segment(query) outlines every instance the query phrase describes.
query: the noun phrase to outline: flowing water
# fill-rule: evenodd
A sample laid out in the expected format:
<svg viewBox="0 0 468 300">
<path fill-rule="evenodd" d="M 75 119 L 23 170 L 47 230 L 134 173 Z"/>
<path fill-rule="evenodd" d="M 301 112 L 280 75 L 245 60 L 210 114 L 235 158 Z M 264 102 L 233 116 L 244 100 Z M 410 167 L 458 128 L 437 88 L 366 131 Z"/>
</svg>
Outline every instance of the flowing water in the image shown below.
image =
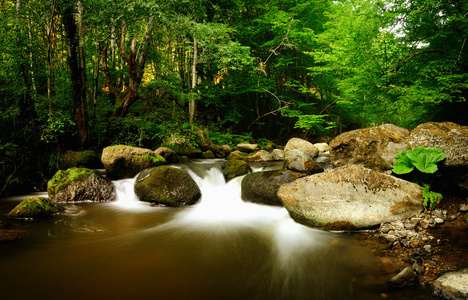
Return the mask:
<svg viewBox="0 0 468 300">
<path fill-rule="evenodd" d="M 139 201 L 133 193 L 134 179 L 116 180 L 117 200 L 111 203 L 84 203 L 69 205 L 61 215 L 48 220 L 32 222 L 16 221 L 12 228 L 28 231 L 27 237 L 10 243 L 0 244 L 0 299 L 402 299 L 401 295 L 390 292 L 384 284 L 389 274 L 383 274 L 369 248 L 354 241 L 349 236 L 324 232 L 295 223 L 284 208 L 267 206 L 244 202 L 240 198 L 240 178 L 225 182 L 220 170 L 220 161 L 211 160 L 184 166 L 199 185 L 203 195 L 201 201 L 194 206 L 179 208 L 155 207 Z M 0 214 L 4 215 L 19 202 L 20 197 L 0 200 Z"/>
</svg>

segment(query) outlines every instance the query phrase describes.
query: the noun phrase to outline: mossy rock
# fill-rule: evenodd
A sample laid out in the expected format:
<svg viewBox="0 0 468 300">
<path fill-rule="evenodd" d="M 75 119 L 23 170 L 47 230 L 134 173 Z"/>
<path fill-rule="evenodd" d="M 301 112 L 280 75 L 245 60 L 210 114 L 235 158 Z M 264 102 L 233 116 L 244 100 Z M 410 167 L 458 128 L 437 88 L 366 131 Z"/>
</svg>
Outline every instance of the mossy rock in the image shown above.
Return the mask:
<svg viewBox="0 0 468 300">
<path fill-rule="evenodd" d="M 61 160 L 61 169 L 66 169 L 74 167 L 84 167 L 94 169 L 98 169 L 103 167 L 99 156 L 94 150 L 76 151 L 71 151 L 69 150 L 64 153 Z"/>
<path fill-rule="evenodd" d="M 135 193 L 141 201 L 149 202 L 173 207 L 177 207 L 195 204 L 201 197 L 201 192 L 198 186 L 188 173 L 180 169 L 168 166 L 161 166 L 154 168 L 146 169 L 139 174 L 136 180 L 134 187 Z"/>
<path fill-rule="evenodd" d="M 249 155 L 248 153 L 237 150 L 231 152 L 226 159 L 229 160 L 242 160 Z"/>
<path fill-rule="evenodd" d="M 223 168 L 223 173 L 226 180 L 227 181 L 228 181 L 236 177 L 248 174 L 249 173 L 253 171 L 247 162 L 243 160 L 227 160 L 224 165 Z"/>
<path fill-rule="evenodd" d="M 166 160 L 160 155 L 149 149 L 120 145 L 114 146 L 106 147 L 103 151 L 101 159 L 106 170 L 107 178 L 114 180 L 124 178 L 130 178 L 136 176 L 141 170 L 166 164 Z"/>
<path fill-rule="evenodd" d="M 59 208 L 47 198 L 43 197 L 34 196 L 26 199 L 19 203 L 7 216 L 8 218 L 19 219 L 36 219 L 48 217 L 59 213 Z"/>
<path fill-rule="evenodd" d="M 105 178 L 93 170 L 85 168 L 71 168 L 66 170 L 59 170 L 48 183 L 47 188 L 49 199 L 54 202 L 87 201 L 100 202 L 113 200 L 115 196 L 114 186 L 109 179 Z"/>
</svg>

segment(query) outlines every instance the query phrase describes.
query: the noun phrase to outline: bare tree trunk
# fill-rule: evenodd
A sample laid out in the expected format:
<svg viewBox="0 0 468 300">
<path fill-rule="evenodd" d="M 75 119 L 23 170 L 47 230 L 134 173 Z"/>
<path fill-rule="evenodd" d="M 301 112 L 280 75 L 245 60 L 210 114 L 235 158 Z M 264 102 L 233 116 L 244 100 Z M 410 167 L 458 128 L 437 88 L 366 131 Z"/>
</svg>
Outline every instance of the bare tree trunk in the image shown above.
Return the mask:
<svg viewBox="0 0 468 300">
<path fill-rule="evenodd" d="M 29 50 L 30 68 L 31 80 L 32 86 L 32 90 L 35 91 L 36 91 L 35 79 L 34 68 L 33 60 L 32 41 L 31 22 L 29 11 L 29 8 L 28 11 L 28 32 L 29 46 Z M 26 5 L 27 7 L 27 3 L 26 1 Z"/>
<path fill-rule="evenodd" d="M 192 86 L 191 98 L 189 104 L 189 121 L 192 126 L 194 126 L 193 125 L 196 109 L 195 89 L 197 84 L 197 76 L 196 72 L 197 58 L 198 53 L 197 44 L 197 40 L 194 36 L 193 41 L 194 50 L 193 54 L 192 75 Z"/>
<path fill-rule="evenodd" d="M 73 119 L 76 125 L 78 136 L 78 141 L 81 146 L 86 146 L 89 141 L 89 131 L 86 110 L 86 86 L 83 80 L 81 67 L 80 66 L 78 50 L 79 44 L 78 40 L 76 36 L 77 32 L 77 28 L 73 14 L 72 7 L 69 5 L 63 8 L 62 16 L 62 20 L 64 27 L 69 48 L 68 63 L 70 68 L 72 87 L 72 97 L 74 106 Z"/>
</svg>

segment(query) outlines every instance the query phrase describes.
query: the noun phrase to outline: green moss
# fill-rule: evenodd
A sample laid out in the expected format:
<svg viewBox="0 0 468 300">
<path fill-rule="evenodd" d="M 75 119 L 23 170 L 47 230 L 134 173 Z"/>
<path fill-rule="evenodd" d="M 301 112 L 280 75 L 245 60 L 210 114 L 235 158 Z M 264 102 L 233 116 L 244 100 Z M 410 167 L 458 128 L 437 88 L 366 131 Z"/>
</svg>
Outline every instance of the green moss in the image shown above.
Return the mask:
<svg viewBox="0 0 468 300">
<path fill-rule="evenodd" d="M 70 168 L 66 170 L 59 170 L 54 176 L 48 183 L 47 188 L 49 196 L 53 198 L 60 191 L 66 188 L 70 182 L 74 181 L 81 182 L 85 180 L 95 172 L 93 170 L 85 168 L 78 168 Z"/>
<path fill-rule="evenodd" d="M 43 197 L 39 197 L 30 197 L 26 199 L 16 206 L 8 215 L 8 217 L 13 218 L 36 218 L 47 217 L 55 214 L 59 212 L 58 208 L 48 199 Z"/>
</svg>

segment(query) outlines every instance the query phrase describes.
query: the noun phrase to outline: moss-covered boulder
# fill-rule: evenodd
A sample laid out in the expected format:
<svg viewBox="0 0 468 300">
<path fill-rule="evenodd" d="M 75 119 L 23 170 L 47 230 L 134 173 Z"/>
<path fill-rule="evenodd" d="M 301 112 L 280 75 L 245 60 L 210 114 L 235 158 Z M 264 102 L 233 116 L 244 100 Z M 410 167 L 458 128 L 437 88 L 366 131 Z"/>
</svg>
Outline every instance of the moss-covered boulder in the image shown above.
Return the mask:
<svg viewBox="0 0 468 300">
<path fill-rule="evenodd" d="M 235 150 L 230 153 L 226 159 L 229 160 L 243 160 L 246 156 L 250 155 L 248 153 L 237 150 Z"/>
<path fill-rule="evenodd" d="M 161 156 L 165 159 L 167 163 L 178 163 L 180 162 L 180 158 L 179 157 L 175 151 L 169 148 L 165 147 L 159 147 L 154 151 L 157 155 Z"/>
<path fill-rule="evenodd" d="M 247 153 L 252 153 L 260 150 L 260 146 L 257 144 L 241 143 L 236 145 L 236 150 Z"/>
<path fill-rule="evenodd" d="M 7 216 L 8 218 L 19 219 L 37 219 L 42 218 L 49 217 L 55 214 L 59 213 L 59 208 L 52 202 L 47 198 L 43 197 L 35 196 L 26 199 L 19 203 Z"/>
<path fill-rule="evenodd" d="M 53 202 L 76 202 L 89 201 L 98 202 L 115 200 L 115 190 L 114 186 L 109 179 L 105 178 L 95 171 L 87 168 L 70 168 L 70 169 L 58 171 L 48 183 L 47 188 L 49 199 Z"/>
<path fill-rule="evenodd" d="M 106 171 L 107 177 L 112 180 L 124 178 L 130 178 L 136 176 L 141 170 L 166 164 L 166 160 L 161 156 L 149 149 L 120 145 L 114 146 L 106 147 L 103 151 L 101 159 Z"/>
<path fill-rule="evenodd" d="M 223 169 L 223 174 L 226 180 L 227 181 L 228 181 L 236 177 L 248 174 L 249 173 L 253 171 L 247 162 L 243 160 L 227 160 L 223 166 L 222 171 Z"/>
<path fill-rule="evenodd" d="M 98 169 L 103 167 L 102 163 L 98 154 L 93 150 L 77 151 L 73 151 L 69 150 L 64 153 L 61 160 L 61 169 L 66 169 L 74 167 L 84 167 L 92 169 Z"/>
<path fill-rule="evenodd" d="M 338 136 L 330 142 L 330 157 L 332 165 L 335 167 L 350 165 L 360 165 L 377 171 L 384 172 L 392 169 L 395 161 L 395 154 L 409 149 L 406 139 L 409 134 L 409 130 L 390 124 L 383 125 L 369 128 L 355 130 L 343 133 Z"/>
<path fill-rule="evenodd" d="M 287 170 L 273 170 L 271 171 L 266 171 L 250 173 L 243 178 L 241 186 L 242 187 L 241 198 L 245 201 L 261 204 L 279 206 L 283 206 L 281 199 L 276 195 L 281 185 L 295 180 L 303 175 L 299 173 Z"/>
<path fill-rule="evenodd" d="M 168 166 L 161 166 L 154 168 L 146 169 L 139 174 L 134 185 L 135 194 L 142 201 L 174 207 L 185 206 L 195 204 L 201 197 L 201 191 L 196 183 L 186 171 L 176 168 Z"/>
</svg>

